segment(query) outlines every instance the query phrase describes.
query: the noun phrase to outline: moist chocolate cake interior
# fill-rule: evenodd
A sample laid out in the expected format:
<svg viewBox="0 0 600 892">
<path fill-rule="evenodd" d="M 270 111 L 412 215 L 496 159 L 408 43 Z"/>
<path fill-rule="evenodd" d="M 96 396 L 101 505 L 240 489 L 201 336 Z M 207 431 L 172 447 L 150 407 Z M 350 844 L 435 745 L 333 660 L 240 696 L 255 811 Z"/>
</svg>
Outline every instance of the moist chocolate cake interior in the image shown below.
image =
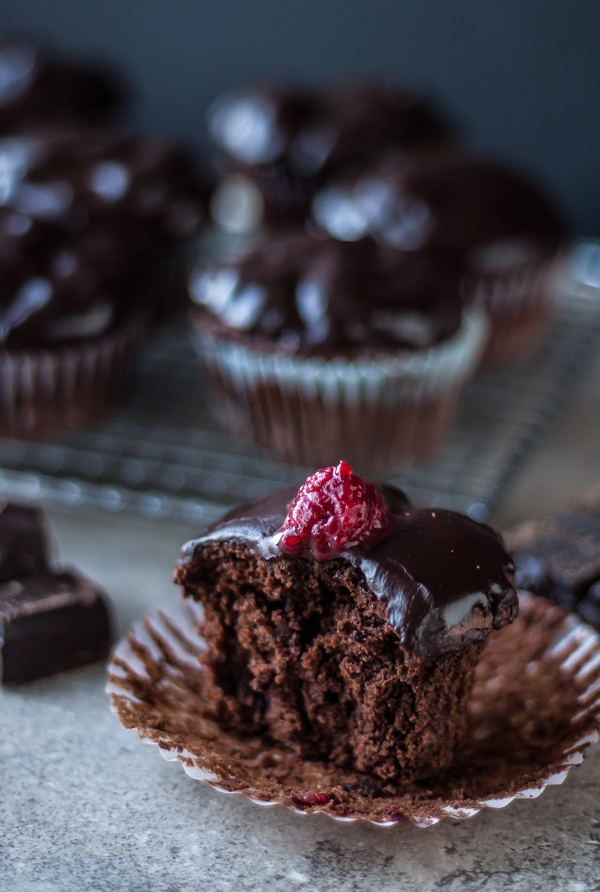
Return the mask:
<svg viewBox="0 0 600 892">
<path fill-rule="evenodd" d="M 372 771 L 384 780 L 406 774 L 408 764 L 412 775 L 434 774 L 452 753 L 453 745 L 462 727 L 461 708 L 481 646 L 475 644 L 461 655 L 447 654 L 423 666 L 421 658 L 398 647 L 398 637 L 387 622 L 386 605 L 366 591 L 362 574 L 342 558 L 320 563 L 299 558 L 273 562 L 257 556 L 242 542 L 214 542 L 204 550 L 201 562 L 189 569 L 195 595 L 203 603 L 205 612 L 204 636 L 212 644 L 203 659 L 213 672 L 215 683 L 209 698 L 208 710 L 223 727 L 240 734 L 264 734 L 274 740 L 292 745 L 303 758 L 327 759 L 341 767 L 355 766 L 359 771 Z M 438 754 L 438 763 L 427 758 L 436 739 L 447 741 L 447 750 Z"/>
</svg>

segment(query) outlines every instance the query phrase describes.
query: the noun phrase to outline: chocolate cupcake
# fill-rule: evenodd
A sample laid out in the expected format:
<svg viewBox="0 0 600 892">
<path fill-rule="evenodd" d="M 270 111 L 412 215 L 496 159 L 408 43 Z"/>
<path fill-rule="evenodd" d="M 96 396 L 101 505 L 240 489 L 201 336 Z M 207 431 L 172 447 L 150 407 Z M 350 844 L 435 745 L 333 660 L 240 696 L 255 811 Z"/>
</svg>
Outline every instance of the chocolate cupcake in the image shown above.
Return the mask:
<svg viewBox="0 0 600 892">
<path fill-rule="evenodd" d="M 215 148 L 215 162 L 221 181 L 213 200 L 213 214 L 219 223 L 235 233 L 256 230 L 261 224 L 278 226 L 304 220 L 315 191 L 335 175 L 356 168 L 365 169 L 386 155 L 416 155 L 439 151 L 451 142 L 451 128 L 435 107 L 419 93 L 403 85 L 365 84 L 311 88 L 252 88 L 218 97 L 208 112 L 209 135 Z"/>
<path fill-rule="evenodd" d="M 310 476 L 298 493 L 288 489 L 232 511 L 205 535 L 185 545 L 176 575 L 186 597 L 201 602 L 205 616 L 199 628 L 208 645 L 200 659 L 210 674 L 211 687 L 203 705 L 224 730 L 239 735 L 260 735 L 309 760 L 364 774 L 377 782 L 405 782 L 441 775 L 451 761 L 463 729 L 465 704 L 473 683 L 474 670 L 488 636 L 515 619 L 518 599 L 512 583 L 513 565 L 498 533 L 450 510 L 413 508 L 401 490 L 363 483 L 345 462 Z"/>
<path fill-rule="evenodd" d="M 427 248 L 465 265 L 462 287 L 467 302 L 483 307 L 491 317 L 490 339 L 486 351 L 486 359 L 507 361 L 528 354 L 537 346 L 551 312 L 555 267 L 565 235 L 565 227 L 559 213 L 547 196 L 528 178 L 498 165 L 456 154 L 433 160 L 416 162 L 395 161 L 324 188 L 313 200 L 313 214 L 317 223 L 333 237 L 352 241 L 370 234 L 381 242 L 409 251 Z"/>
<path fill-rule="evenodd" d="M 464 385 L 478 361 L 485 336 L 485 324 L 479 311 L 463 312 L 455 273 L 432 254 L 401 252 L 383 247 L 368 238 L 351 245 L 332 239 L 319 240 L 300 232 L 289 232 L 277 238 L 266 238 L 241 260 L 207 269 L 202 265 L 191 275 L 192 318 L 204 363 L 218 394 L 218 406 L 229 426 L 288 461 L 306 465 L 334 462 L 344 451 L 358 468 L 393 469 L 407 464 L 433 451 L 453 416 Z"/>
<path fill-rule="evenodd" d="M 14 437 L 39 437 L 57 428 L 86 426 L 117 399 L 128 373 L 134 349 L 142 333 L 147 315 L 140 273 L 114 233 L 101 228 L 90 229 L 66 241 L 57 239 L 53 229 L 27 216 L 0 208 L 0 223 L 4 222 L 5 237 L 0 239 L 0 256 L 5 255 L 0 275 L 0 435 Z M 11 245 L 14 249 L 13 264 L 7 256 Z M 29 242 L 26 249 L 19 244 L 21 237 Z"/>
<path fill-rule="evenodd" d="M 0 161 L 7 172 L 4 194 L 0 199 L 4 206 L 53 227 L 63 241 L 91 227 L 108 230 L 130 255 L 132 267 L 140 270 L 142 262 L 146 270 L 144 286 L 148 305 L 157 304 L 157 316 L 165 318 L 182 312 L 185 306 L 181 251 L 191 238 L 197 234 L 207 218 L 208 185 L 203 172 L 189 155 L 177 146 L 161 138 L 127 134 L 112 130 L 73 128 L 38 128 L 0 141 Z"/>
</svg>

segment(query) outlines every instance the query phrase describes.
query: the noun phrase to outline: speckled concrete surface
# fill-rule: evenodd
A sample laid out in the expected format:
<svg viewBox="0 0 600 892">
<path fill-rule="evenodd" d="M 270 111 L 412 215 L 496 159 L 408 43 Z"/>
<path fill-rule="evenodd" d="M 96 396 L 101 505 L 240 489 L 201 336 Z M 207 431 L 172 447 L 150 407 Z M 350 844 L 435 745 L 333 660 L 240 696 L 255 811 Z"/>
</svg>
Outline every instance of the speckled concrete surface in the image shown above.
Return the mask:
<svg viewBox="0 0 600 892">
<path fill-rule="evenodd" d="M 424 830 L 402 825 L 386 830 L 358 824 L 338 825 L 323 816 L 298 816 L 281 809 L 262 809 L 237 796 L 226 796 L 188 778 L 179 765 L 164 762 L 155 748 L 142 745 L 131 732 L 123 732 L 109 711 L 103 668 L 98 665 L 21 688 L 0 690 L 0 892 L 203 892 L 207 890 L 297 890 L 448 892 L 592 892 L 600 889 L 600 746 L 594 747 L 582 767 L 573 769 L 564 785 L 546 790 L 538 800 L 515 802 L 503 810 L 490 810 L 459 824 L 448 822 Z M 178 595 L 169 581 L 179 546 L 194 529 L 129 522 L 121 518 L 72 517 L 55 513 L 50 516 L 59 558 L 75 563 L 106 587 L 117 605 L 120 629 L 124 629 L 151 604 Z M 561 422 L 517 478 L 497 517 L 503 524 L 512 523 L 557 506 L 589 483 L 600 481 L 600 358 L 592 368 Z"/>
<path fill-rule="evenodd" d="M 30 892 L 196 892 L 200 890 L 382 890 L 445 890 L 457 892 L 504 890 L 582 892 L 600 888 L 600 750 L 593 751 L 582 767 L 573 770 L 562 788 L 548 789 L 539 800 L 516 802 L 501 811 L 490 811 L 460 824 L 445 823 L 425 830 L 402 825 L 392 829 L 336 824 L 323 816 L 298 816 L 281 809 L 262 809 L 237 796 L 226 796 L 188 778 L 178 765 L 164 762 L 155 747 L 143 746 L 131 732 L 123 732 L 108 711 L 101 668 L 92 668 L 32 685 L 26 689 L 5 691 L 0 696 L 3 824 L 0 846 L 0 889 Z"/>
</svg>

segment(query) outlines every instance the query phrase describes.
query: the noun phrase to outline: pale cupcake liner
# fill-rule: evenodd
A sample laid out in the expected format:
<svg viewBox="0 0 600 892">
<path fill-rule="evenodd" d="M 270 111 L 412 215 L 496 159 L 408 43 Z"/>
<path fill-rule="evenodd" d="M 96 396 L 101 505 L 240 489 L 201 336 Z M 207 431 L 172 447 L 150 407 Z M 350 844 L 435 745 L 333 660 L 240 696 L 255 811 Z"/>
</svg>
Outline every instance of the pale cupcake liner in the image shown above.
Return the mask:
<svg viewBox="0 0 600 892">
<path fill-rule="evenodd" d="M 144 316 L 135 314 L 116 329 L 97 338 L 55 348 L 23 349 L 0 348 L 0 436 L 19 438 L 36 438 L 62 428 L 84 427 L 101 414 L 118 398 L 130 370 L 134 349 L 141 337 L 145 326 Z"/>
<path fill-rule="evenodd" d="M 342 356 L 332 358 L 287 356 L 245 346 L 210 332 L 198 321 L 196 327 L 197 343 L 203 363 L 218 392 L 218 410 L 225 425 L 269 449 L 286 461 L 313 466 L 336 463 L 342 454 L 362 470 L 394 469 L 405 465 L 434 450 L 455 414 L 460 394 L 476 368 L 485 343 L 487 324 L 485 314 L 476 307 L 466 312 L 457 334 L 440 344 L 421 350 L 402 350 L 350 359 Z"/>
<path fill-rule="evenodd" d="M 198 658 L 207 645 L 197 632 L 202 607 L 190 601 L 150 611 L 115 648 L 109 666 L 108 690 L 113 711 L 125 729 L 134 729 L 142 741 L 157 745 L 166 761 L 180 761 L 187 774 L 223 792 L 242 794 L 260 806 L 283 805 L 300 814 L 322 812 L 339 821 L 363 820 L 386 828 L 405 821 L 425 828 L 445 818 L 467 819 L 487 807 L 503 808 L 515 799 L 536 799 L 547 786 L 563 783 L 571 767 L 582 762 L 588 745 L 597 739 L 600 720 L 600 636 L 573 615 L 543 599 L 521 593 L 521 613 L 513 625 L 492 636 L 482 655 L 468 706 L 469 724 L 468 740 L 461 745 L 466 755 L 444 777 L 427 781 L 428 789 L 411 786 L 392 792 L 340 795 L 346 775 L 323 764 L 285 760 L 285 751 L 259 738 L 238 740 L 202 717 L 202 688 L 207 678 Z M 501 770 L 501 780 L 488 781 L 488 772 Z M 514 741 L 507 751 L 506 741 Z"/>
<path fill-rule="evenodd" d="M 463 291 L 467 301 L 487 311 L 490 321 L 489 339 L 483 357 L 483 362 L 508 362 L 521 357 L 525 359 L 536 350 L 546 335 L 554 310 L 558 279 L 564 258 L 560 255 L 555 257 L 528 261 L 495 273 L 468 273 L 463 280 Z"/>
</svg>

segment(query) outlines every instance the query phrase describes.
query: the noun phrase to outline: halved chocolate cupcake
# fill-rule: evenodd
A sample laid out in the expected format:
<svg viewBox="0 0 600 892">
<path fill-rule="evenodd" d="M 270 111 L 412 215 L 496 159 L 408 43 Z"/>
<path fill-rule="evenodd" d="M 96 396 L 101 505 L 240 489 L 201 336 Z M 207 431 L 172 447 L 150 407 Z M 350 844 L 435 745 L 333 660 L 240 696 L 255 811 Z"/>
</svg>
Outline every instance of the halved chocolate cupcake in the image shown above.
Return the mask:
<svg viewBox="0 0 600 892">
<path fill-rule="evenodd" d="M 288 489 L 232 511 L 205 535 L 185 546 L 176 575 L 186 596 L 202 603 L 205 615 L 200 630 L 208 645 L 201 659 L 213 680 L 204 708 L 224 729 L 239 735 L 261 735 L 296 752 L 300 757 L 366 773 L 384 781 L 404 781 L 438 775 L 450 764 L 464 725 L 466 699 L 472 687 L 475 667 L 488 635 L 515 619 L 518 599 L 512 583 L 513 565 L 500 536 L 490 528 L 449 510 L 412 508 L 404 493 L 394 487 L 365 484 L 345 462 L 309 477 L 298 493 Z"/>
</svg>

